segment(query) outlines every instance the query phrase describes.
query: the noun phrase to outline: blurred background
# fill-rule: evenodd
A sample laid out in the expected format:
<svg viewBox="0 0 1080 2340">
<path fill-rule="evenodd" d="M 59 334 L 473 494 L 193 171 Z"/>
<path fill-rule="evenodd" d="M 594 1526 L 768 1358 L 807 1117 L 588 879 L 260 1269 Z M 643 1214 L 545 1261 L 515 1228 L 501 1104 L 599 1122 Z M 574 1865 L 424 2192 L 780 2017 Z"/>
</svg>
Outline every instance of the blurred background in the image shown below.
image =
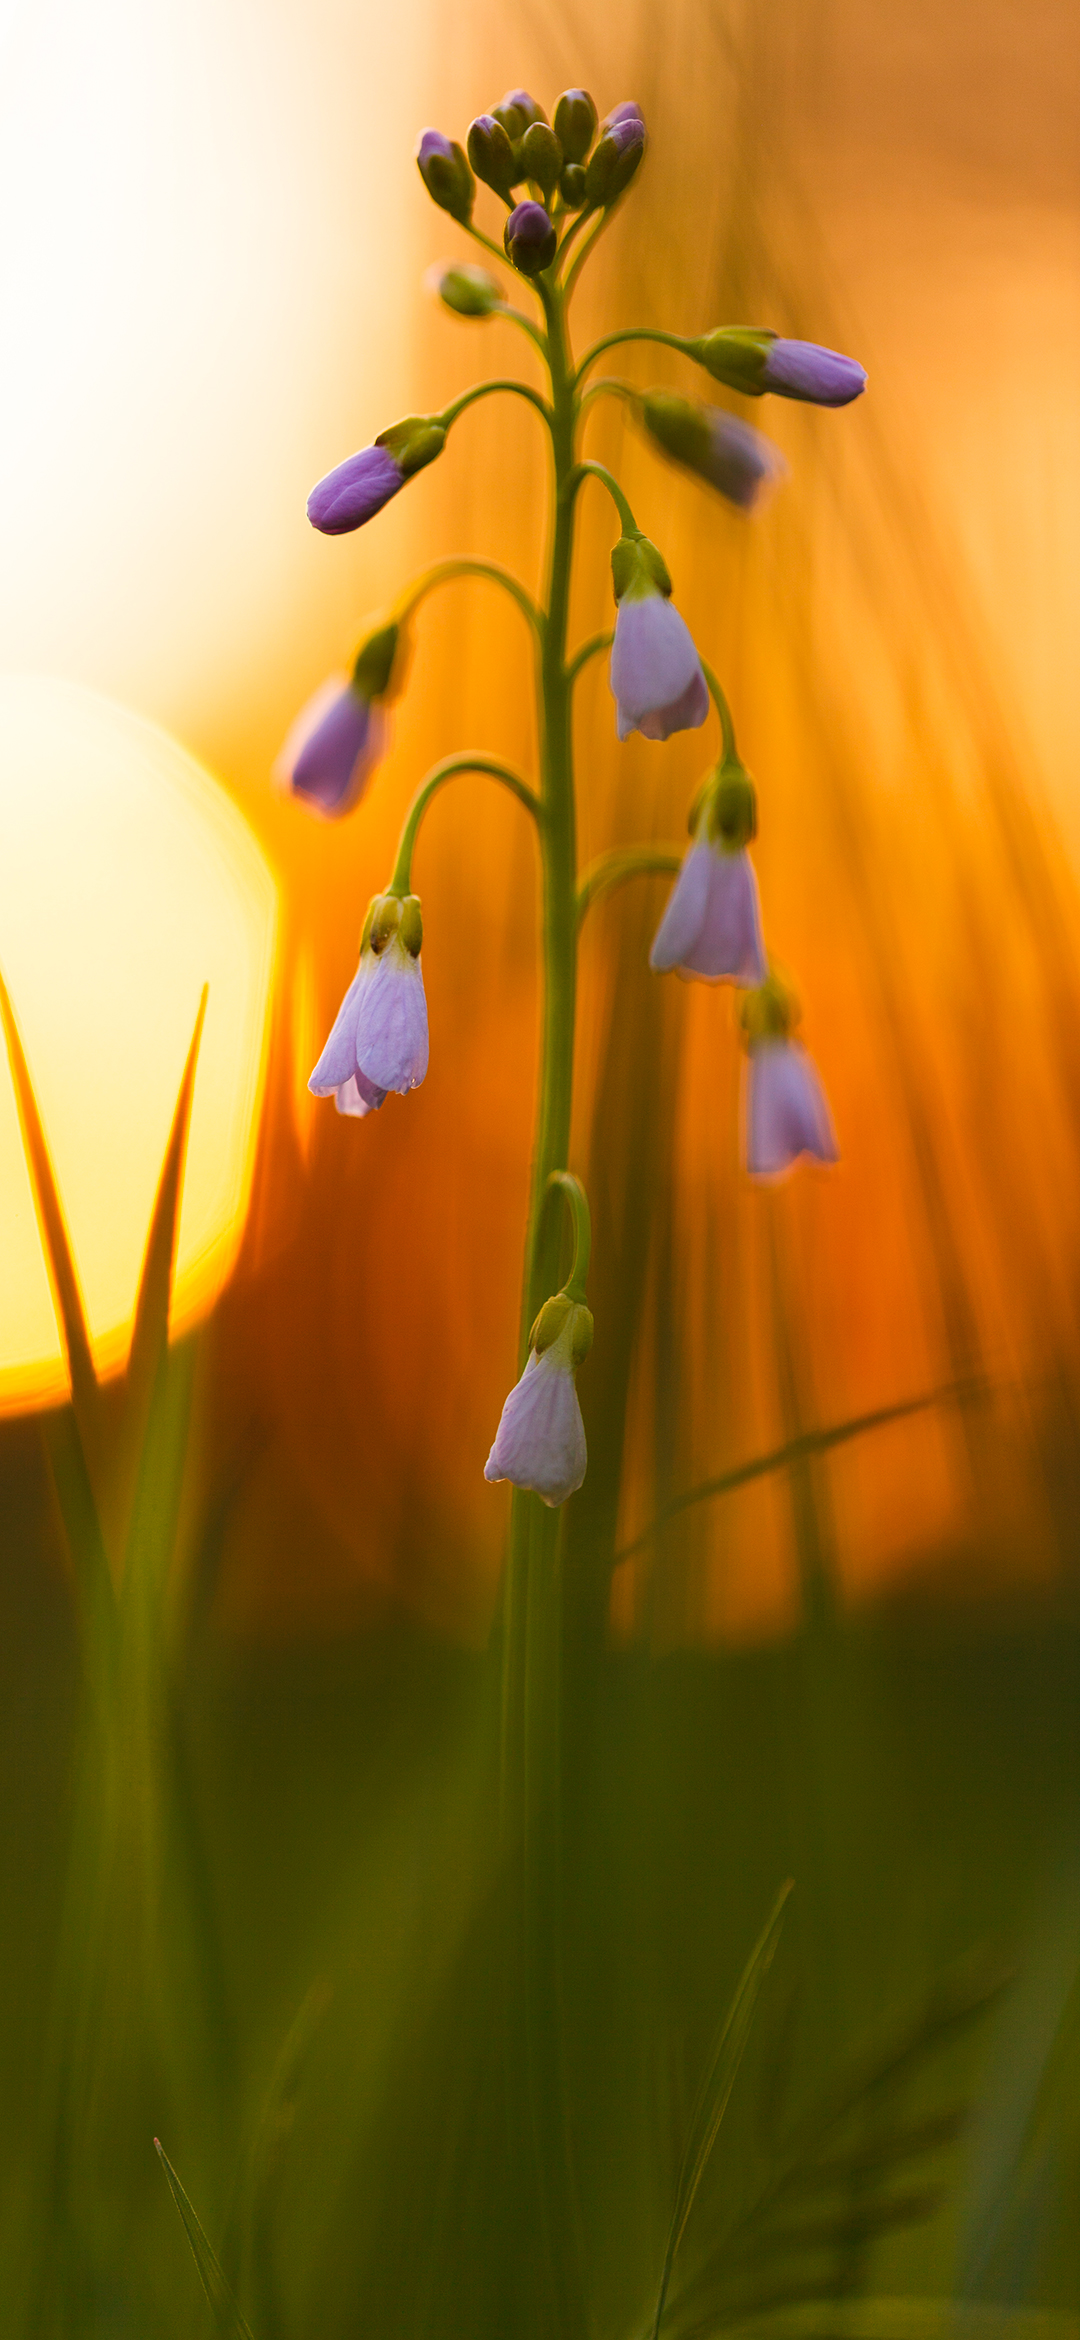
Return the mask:
<svg viewBox="0 0 1080 2340">
<path fill-rule="evenodd" d="M 721 321 L 760 323 L 852 352 L 870 371 L 870 394 L 845 414 L 755 405 L 791 476 L 750 521 L 658 463 L 617 407 L 595 408 L 588 433 L 668 558 L 678 603 L 727 688 L 760 802 L 759 870 L 770 946 L 794 977 L 841 1138 L 840 1168 L 751 1191 L 739 1170 L 740 1057 L 729 995 L 648 976 L 662 881 L 626 890 L 592 914 L 584 943 L 574 1154 L 594 1203 L 596 1346 L 581 1383 L 591 1467 L 568 1530 L 572 1593 L 605 1659 L 575 1843 L 582 2157 L 600 2330 L 628 2328 L 673 2146 L 655 2103 L 657 2056 L 679 2102 L 781 1875 L 796 1874 L 799 2067 L 808 2088 L 837 2050 L 976 1942 L 1000 1942 L 1020 1980 L 984 2037 L 964 2167 L 938 2217 L 886 2250 L 876 2289 L 1075 2310 L 1080 2277 L 1075 2081 L 1080 1897 L 1076 1562 L 1080 1548 L 1079 462 L 1075 419 L 1080 303 L 1076 18 L 1061 0 L 933 8 L 927 0 L 673 0 L 656 10 L 308 0 L 8 2 L 1 14 L 3 669 L 81 687 L 158 726 L 223 789 L 251 832 L 246 1052 L 232 1074 L 231 1179 L 197 1232 L 184 1325 L 203 1315 L 176 1588 L 176 1694 L 220 1955 L 219 2112 L 182 2116 L 188 2170 L 220 2232 L 236 2153 L 288 2025 L 318 1976 L 337 1991 L 279 2183 L 275 2331 L 497 2327 L 511 2278 L 489 2272 L 482 2158 L 460 1991 L 484 1886 L 472 1828 L 481 1683 L 508 1513 L 481 1473 L 512 1367 L 535 1075 L 536 909 L 531 840 L 514 807 L 471 779 L 440 798 L 417 853 L 433 1055 L 425 1086 L 366 1125 L 342 1121 L 305 1091 L 413 786 L 436 756 L 471 744 L 531 765 L 535 733 L 521 621 L 474 581 L 426 603 L 388 760 L 355 818 L 323 826 L 271 792 L 269 770 L 295 712 L 413 569 L 454 550 L 501 559 L 538 584 L 546 481 L 536 417 L 516 400 L 471 410 L 442 461 L 355 539 L 319 539 L 303 514 L 311 482 L 399 415 L 439 405 L 478 375 L 530 367 L 511 328 L 440 313 L 422 279 L 465 241 L 426 199 L 411 158 L 425 123 L 456 136 L 509 86 L 639 99 L 650 127 L 648 164 L 576 301 L 578 343 L 629 319 L 693 333 Z M 74 1661 L 66 1567 L 34 1411 L 62 1396 L 56 1361 L 1 1357 L 3 1862 L 13 1907 L 0 2026 L 14 2223 L 21 2121 L 32 2099 L 61 1862 Z M 154 936 L 135 858 L 107 918 L 121 991 L 128 887 L 131 982 L 170 1037 L 151 1085 L 107 1006 L 78 1039 L 79 1103 L 59 1008 L 40 1018 L 0 944 L 48 1121 L 70 1100 L 66 1197 L 77 1261 L 111 1213 L 125 1237 L 95 1331 L 103 1368 L 121 1357 L 147 1213 L 206 955 L 223 948 L 205 889 Z M 582 857 L 628 838 L 679 839 L 712 739 L 617 745 L 602 660 L 578 692 Z M 99 2257 L 128 2267 L 84 2328 L 169 2331 L 189 2275 L 143 2152 L 152 2091 L 117 2115 Z M 581 635 L 609 622 L 608 509 L 585 496 L 574 614 Z M 41 963 L 71 941 L 46 864 L 25 928 Z M 629 351 L 635 382 L 703 389 L 674 354 Z M 29 774 L 10 748 L 0 778 L 0 826 L 19 817 Z M 109 1152 L 143 1165 L 117 1197 Z"/>
</svg>

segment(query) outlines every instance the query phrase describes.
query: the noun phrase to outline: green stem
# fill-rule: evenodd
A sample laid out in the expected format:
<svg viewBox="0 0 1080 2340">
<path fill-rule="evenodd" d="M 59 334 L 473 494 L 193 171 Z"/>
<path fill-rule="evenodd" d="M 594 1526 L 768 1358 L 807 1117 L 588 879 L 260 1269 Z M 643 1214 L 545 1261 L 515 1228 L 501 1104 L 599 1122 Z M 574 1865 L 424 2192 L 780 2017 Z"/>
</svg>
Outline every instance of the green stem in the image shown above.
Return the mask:
<svg viewBox="0 0 1080 2340">
<path fill-rule="evenodd" d="M 738 754 L 734 724 L 728 701 L 715 673 L 705 660 L 700 659 L 701 667 L 721 723 L 723 761 L 737 764 L 740 760 Z"/>
<path fill-rule="evenodd" d="M 410 615 L 433 590 L 460 577 L 479 577 L 496 583 L 515 600 L 536 636 L 540 638 L 542 627 L 541 614 L 533 598 L 511 573 L 499 564 L 481 559 L 454 556 L 434 564 L 403 590 L 392 606 L 392 616 L 400 621 Z"/>
<path fill-rule="evenodd" d="M 594 476 L 604 485 L 618 510 L 624 534 L 636 538 L 641 535 L 628 500 L 611 472 L 602 464 L 590 458 L 575 465 L 565 483 L 564 493 L 571 503 L 586 477 Z"/>
<path fill-rule="evenodd" d="M 555 274 L 560 272 L 566 255 L 577 236 L 590 220 L 596 216 L 591 207 L 587 207 L 578 212 L 562 239 L 554 264 Z"/>
<path fill-rule="evenodd" d="M 549 1195 L 561 1192 L 567 1204 L 573 1233 L 574 1249 L 571 1267 L 562 1289 L 570 1299 L 584 1305 L 586 1298 L 586 1283 L 591 1253 L 591 1219 L 585 1191 L 579 1179 L 568 1171 L 556 1171 L 551 1174 L 547 1190 Z"/>
<path fill-rule="evenodd" d="M 664 874 L 677 874 L 682 866 L 684 854 L 676 847 L 664 848 L 643 844 L 614 849 L 599 857 L 584 874 L 578 888 L 577 909 L 579 927 L 593 903 L 635 877 Z"/>
<path fill-rule="evenodd" d="M 608 630 L 599 632 L 587 638 L 568 663 L 566 671 L 568 684 L 572 685 L 586 664 L 594 657 L 611 647 L 614 637 L 612 632 Z"/>
<path fill-rule="evenodd" d="M 411 863 L 419 828 L 432 798 L 447 781 L 461 773 L 477 773 L 493 777 L 505 785 L 530 812 L 542 830 L 542 807 L 537 795 L 513 769 L 499 760 L 481 753 L 467 752 L 445 759 L 435 766 L 419 787 L 408 810 L 401 833 L 393 871 L 386 891 L 402 898 L 411 892 Z"/>
<path fill-rule="evenodd" d="M 620 377 L 605 376 L 596 380 L 581 396 L 579 402 L 579 410 L 582 415 L 593 400 L 605 395 L 621 398 L 632 407 L 636 408 L 640 403 L 641 393 Z"/>
<path fill-rule="evenodd" d="M 685 337 L 658 329 L 626 328 L 604 337 L 587 352 L 581 361 L 575 377 L 575 389 L 579 386 L 586 373 L 600 356 L 610 348 L 635 341 L 646 341 L 673 348 L 685 355 L 691 354 L 691 342 Z"/>
<path fill-rule="evenodd" d="M 594 227 L 579 249 L 566 277 L 564 290 L 565 300 L 569 303 L 582 270 L 619 207 L 620 198 L 601 212 Z"/>
<path fill-rule="evenodd" d="M 434 418 L 447 431 L 467 408 L 489 395 L 503 392 L 520 396 L 536 408 L 551 429 L 553 422 L 552 410 L 541 394 L 531 386 L 513 377 L 489 379 L 470 388 L 449 404 Z"/>
<path fill-rule="evenodd" d="M 538 326 L 524 313 L 508 302 L 502 302 L 489 313 L 511 320 L 527 334 L 546 360 L 547 354 L 546 338 Z"/>
</svg>

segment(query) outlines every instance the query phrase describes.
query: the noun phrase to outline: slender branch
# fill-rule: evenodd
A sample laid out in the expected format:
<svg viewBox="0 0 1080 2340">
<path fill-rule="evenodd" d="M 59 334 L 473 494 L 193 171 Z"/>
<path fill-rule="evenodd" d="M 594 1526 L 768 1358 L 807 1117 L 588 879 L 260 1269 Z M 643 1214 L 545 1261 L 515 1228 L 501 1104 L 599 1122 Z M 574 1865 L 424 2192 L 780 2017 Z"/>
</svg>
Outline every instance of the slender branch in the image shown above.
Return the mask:
<svg viewBox="0 0 1080 2340">
<path fill-rule="evenodd" d="M 539 411 L 550 429 L 553 421 L 552 410 L 542 394 L 529 385 L 514 378 L 494 378 L 472 387 L 449 404 L 436 418 L 447 430 L 468 407 L 485 397 L 500 392 L 515 394 L 525 399 Z"/>
<path fill-rule="evenodd" d="M 589 660 L 611 646 L 614 638 L 612 631 L 602 631 L 586 639 L 565 668 L 567 683 L 573 685 L 582 670 Z"/>
<path fill-rule="evenodd" d="M 577 1177 L 567 1170 L 556 1170 L 549 1175 L 546 1192 L 548 1197 L 560 1191 L 567 1204 L 572 1228 L 574 1247 L 571 1270 L 562 1287 L 568 1297 L 583 1304 L 591 1251 L 591 1219 L 585 1190 Z"/>
<path fill-rule="evenodd" d="M 577 235 L 594 216 L 593 210 L 587 207 L 578 212 L 562 240 L 554 264 L 556 275 L 560 271 L 564 258 Z"/>
<path fill-rule="evenodd" d="M 643 844 L 610 850 L 592 863 L 580 881 L 577 894 L 577 915 L 579 927 L 593 903 L 635 877 L 678 873 L 685 855 L 676 847 L 664 848 Z"/>
<path fill-rule="evenodd" d="M 538 325 L 524 313 L 508 302 L 502 302 L 489 313 L 515 322 L 532 340 L 546 361 L 547 355 L 547 344 L 546 337 Z"/>
<path fill-rule="evenodd" d="M 729 1492 L 798 1460 L 827 1452 L 842 1443 L 949 1400 L 963 1401 L 984 1393 L 986 1384 L 974 1377 L 817 1431 L 808 1433 L 677 1496 L 664 1506 L 649 1526 L 614 1555 L 617 1564 L 645 1547 L 672 1519 L 698 1503 Z"/>
<path fill-rule="evenodd" d="M 465 231 L 505 269 L 509 269 L 511 265 L 504 249 L 471 222 L 461 222 L 465 227 Z"/>
<path fill-rule="evenodd" d="M 618 377 L 605 376 L 597 379 L 582 395 L 579 401 L 579 415 L 583 415 L 591 401 L 603 395 L 609 395 L 619 397 L 632 406 L 637 406 L 641 394 L 630 384 Z"/>
<path fill-rule="evenodd" d="M 409 807 L 400 837 L 394 868 L 387 891 L 402 898 L 411 891 L 411 860 L 421 823 L 432 798 L 445 783 L 459 774 L 471 772 L 490 776 L 505 785 L 529 811 L 539 826 L 543 811 L 536 793 L 512 768 L 493 757 L 477 752 L 467 752 L 446 759 L 434 767 L 421 784 Z"/>
<path fill-rule="evenodd" d="M 579 364 L 575 378 L 575 389 L 596 360 L 610 348 L 633 341 L 647 341 L 673 348 L 685 355 L 690 354 L 691 346 L 687 338 L 660 329 L 626 328 L 604 337 L 587 352 Z"/>
<path fill-rule="evenodd" d="M 629 502 L 615 478 L 606 466 L 592 459 L 588 459 L 576 464 L 566 480 L 563 492 L 572 501 L 585 477 L 594 476 L 605 486 L 618 510 L 624 533 L 636 538 L 640 533 Z"/>
<path fill-rule="evenodd" d="M 538 639 L 542 639 L 542 616 L 537 604 L 512 573 L 499 564 L 480 559 L 454 556 L 434 564 L 404 589 L 393 605 L 393 615 L 400 620 L 408 616 L 433 590 L 459 577 L 481 577 L 500 585 L 515 601 Z"/>
<path fill-rule="evenodd" d="M 728 701 L 715 673 L 705 660 L 701 658 L 700 662 L 705 679 L 720 720 L 722 735 L 722 752 L 724 762 L 739 762 L 733 719 Z"/>
<path fill-rule="evenodd" d="M 596 225 L 580 247 L 566 277 L 564 289 L 565 301 L 569 303 L 583 267 L 618 209 L 621 197 L 615 203 L 608 206 L 602 211 Z"/>
</svg>

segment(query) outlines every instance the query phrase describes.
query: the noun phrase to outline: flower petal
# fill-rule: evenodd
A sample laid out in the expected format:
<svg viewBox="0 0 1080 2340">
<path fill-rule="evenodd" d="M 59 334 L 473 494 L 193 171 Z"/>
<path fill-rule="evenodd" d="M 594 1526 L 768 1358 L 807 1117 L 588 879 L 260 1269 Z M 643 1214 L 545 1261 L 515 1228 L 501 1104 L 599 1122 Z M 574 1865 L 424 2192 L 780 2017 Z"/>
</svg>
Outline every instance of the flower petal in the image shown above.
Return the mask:
<svg viewBox="0 0 1080 2340">
<path fill-rule="evenodd" d="M 800 400 L 834 408 L 849 403 L 865 390 L 868 375 L 859 363 L 842 354 L 809 342 L 777 338 L 768 348 L 765 361 L 763 383 L 765 389 Z"/>
<path fill-rule="evenodd" d="M 824 1092 L 812 1061 L 799 1043 L 782 1038 L 759 1042 L 751 1051 L 749 1062 L 747 1121 L 747 1166 L 752 1175 L 767 1176 L 782 1172 L 805 1151 L 825 1163 L 838 1159 L 836 1139 Z"/>
<path fill-rule="evenodd" d="M 709 844 L 700 841 L 689 848 L 667 903 L 650 952 L 649 963 L 654 972 L 667 972 L 685 962 L 697 939 L 705 919 L 710 885 L 710 865 L 714 857 Z"/>
<path fill-rule="evenodd" d="M 484 1474 L 489 1483 L 506 1480 L 537 1493 L 551 1507 L 559 1505 L 583 1483 L 587 1462 L 586 1440 L 572 1370 L 558 1344 L 539 1355 L 532 1351 L 521 1378 L 508 1395 Z"/>
<path fill-rule="evenodd" d="M 706 846 L 709 861 L 707 901 L 698 933 L 681 957 L 680 971 L 709 981 L 730 980 L 745 985 L 763 984 L 768 974 L 755 872 L 745 850 L 729 853 Z"/>
<path fill-rule="evenodd" d="M 637 728 L 649 737 L 666 738 L 673 729 L 698 727 L 708 713 L 708 692 L 693 639 L 682 617 L 661 594 L 655 593 L 619 603 L 610 668 L 610 686 L 618 704 L 618 731 L 621 739 Z"/>
<path fill-rule="evenodd" d="M 356 1072 L 355 1035 L 359 999 L 366 979 L 366 965 L 363 961 L 346 993 L 321 1056 L 309 1080 L 308 1087 L 315 1096 L 328 1096 L 343 1088 Z"/>
<path fill-rule="evenodd" d="M 349 1069 L 365 1074 L 369 1082 L 386 1091 L 407 1092 L 424 1080 L 428 1065 L 428 1030 L 425 991 L 419 962 L 395 938 L 380 956 L 369 958 L 367 979 L 357 1001 L 354 1062 Z"/>
<path fill-rule="evenodd" d="M 351 532 L 373 517 L 404 486 L 404 473 L 392 454 L 384 447 L 370 445 L 344 461 L 317 483 L 307 500 L 307 515 L 312 525 L 322 533 L 335 534 Z"/>
<path fill-rule="evenodd" d="M 344 1116 L 363 1118 L 380 1108 L 385 1099 L 387 1092 L 369 1081 L 362 1073 L 357 1072 L 335 1092 L 335 1103 L 337 1112 Z"/>
<path fill-rule="evenodd" d="M 359 802 L 372 773 L 385 752 L 389 727 L 383 707 L 371 704 L 346 682 L 332 678 L 316 693 L 293 725 L 273 771 L 277 784 L 328 818 L 340 817 Z"/>
</svg>

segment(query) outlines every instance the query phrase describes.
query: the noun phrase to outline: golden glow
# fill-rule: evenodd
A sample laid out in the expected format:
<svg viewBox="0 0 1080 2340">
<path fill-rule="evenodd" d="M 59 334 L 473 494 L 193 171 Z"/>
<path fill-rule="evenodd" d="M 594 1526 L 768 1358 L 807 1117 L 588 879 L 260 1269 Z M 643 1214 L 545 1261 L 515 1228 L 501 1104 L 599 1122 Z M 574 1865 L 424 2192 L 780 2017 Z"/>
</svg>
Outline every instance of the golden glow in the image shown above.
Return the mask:
<svg viewBox="0 0 1080 2340">
<path fill-rule="evenodd" d="M 209 984 L 180 1223 L 174 1327 L 188 1324 L 212 1303 L 233 1263 L 248 1194 L 263 1067 L 277 907 L 274 879 L 243 817 L 205 771 L 159 728 L 80 686 L 37 677 L 0 678 L 0 958 L 19 1022 L 65 1209 L 99 1371 L 122 1362 L 157 1180 L 202 987 Z M 0 1219 L 5 1233 L 0 1306 L 0 1411 L 12 1411 L 62 1392 L 65 1372 L 6 1059 L 0 1067 Z"/>
</svg>

